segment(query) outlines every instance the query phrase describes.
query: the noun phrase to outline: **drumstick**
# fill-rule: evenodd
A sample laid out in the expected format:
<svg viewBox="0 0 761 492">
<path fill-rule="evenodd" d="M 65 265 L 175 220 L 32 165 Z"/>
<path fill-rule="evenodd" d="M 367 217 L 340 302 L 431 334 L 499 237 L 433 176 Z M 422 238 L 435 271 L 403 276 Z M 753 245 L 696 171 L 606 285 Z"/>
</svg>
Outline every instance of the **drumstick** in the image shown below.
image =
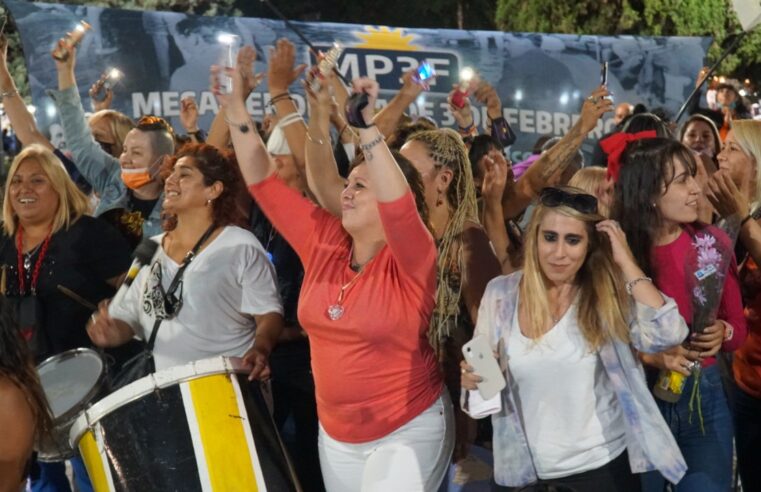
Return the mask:
<svg viewBox="0 0 761 492">
<path fill-rule="evenodd" d="M 97 311 L 98 307 L 94 304 L 89 301 L 66 287 L 58 284 L 57 289 L 64 294 L 80 304 L 81 305 L 93 311 Z"/>
</svg>

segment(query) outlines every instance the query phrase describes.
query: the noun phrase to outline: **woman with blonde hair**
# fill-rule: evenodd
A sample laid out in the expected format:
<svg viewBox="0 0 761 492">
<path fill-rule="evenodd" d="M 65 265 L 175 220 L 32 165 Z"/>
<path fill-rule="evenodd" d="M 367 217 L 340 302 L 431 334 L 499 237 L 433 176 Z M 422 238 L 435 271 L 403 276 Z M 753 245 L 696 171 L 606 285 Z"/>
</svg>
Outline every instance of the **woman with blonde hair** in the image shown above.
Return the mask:
<svg viewBox="0 0 761 492">
<path fill-rule="evenodd" d="M 92 304 L 114 295 L 117 281 L 129 266 L 129 249 L 120 235 L 109 225 L 88 215 L 89 201 L 69 177 L 61 163 L 52 152 L 39 145 L 29 145 L 15 158 L 9 170 L 3 206 L 3 235 L 0 251 L 2 270 L 0 277 L 0 290 L 16 307 L 19 327 L 37 362 L 70 349 L 91 346 L 84 327 L 92 311 L 80 301 L 63 293 L 62 286 Z M 47 486 L 55 486 L 59 490 L 67 490 L 64 463 L 40 463 L 32 468 L 32 490 L 42 490 Z M 79 490 L 91 490 L 82 461 L 76 458 L 71 461 Z"/>
<path fill-rule="evenodd" d="M 451 397 L 455 402 L 459 397 L 459 363 L 463 359 L 461 350 L 464 343 L 472 337 L 481 298 L 488 282 L 501 273 L 502 267 L 479 220 L 475 186 L 467 150 L 461 136 L 452 129 L 437 129 L 417 132 L 411 135 L 400 151 L 418 170 L 422 176 L 431 225 L 437 245 L 437 279 L 436 304 L 430 324 L 429 339 L 437 355 Z M 475 422 L 455 406 L 455 424 L 456 438 L 453 460 L 455 464 L 467 457 L 469 448 L 475 436 Z"/>
<path fill-rule="evenodd" d="M 525 261 L 523 270 L 491 281 L 481 303 L 476 335 L 485 337 L 497 356 L 508 385 L 491 400 L 483 400 L 476 388 L 481 379 L 470 365 L 462 363 L 463 408 L 475 417 L 493 416 L 495 482 L 509 490 L 535 490 L 527 485 L 565 487 L 578 491 L 640 491 L 638 473 L 656 468 L 676 482 L 687 469 L 670 432 L 653 401 L 633 349 L 646 352 L 658 351 L 679 343 L 688 331 L 673 300 L 661 294 L 636 264 L 619 224 L 598 215 L 596 198 L 572 187 L 544 188 L 525 236 Z"/>
<path fill-rule="evenodd" d="M 740 276 L 748 333 L 745 343 L 735 352 L 732 366 L 736 384 L 733 412 L 738 469 L 743 484 L 761 484 L 761 471 L 757 465 L 761 459 L 758 443 L 761 439 L 761 274 L 758 266 L 761 262 L 761 188 L 761 121 L 749 120 L 735 120 L 718 157 L 720 168 L 709 183 L 707 196 L 722 217 L 738 216 L 742 221 L 737 245 L 743 249 L 737 259 L 741 266 Z"/>
<path fill-rule="evenodd" d="M 568 182 L 569 186 L 576 187 L 597 198 L 598 202 L 598 213 L 604 217 L 609 217 L 609 211 L 612 203 L 614 182 L 608 178 L 606 169 L 599 167 L 589 167 L 578 170 Z"/>
</svg>

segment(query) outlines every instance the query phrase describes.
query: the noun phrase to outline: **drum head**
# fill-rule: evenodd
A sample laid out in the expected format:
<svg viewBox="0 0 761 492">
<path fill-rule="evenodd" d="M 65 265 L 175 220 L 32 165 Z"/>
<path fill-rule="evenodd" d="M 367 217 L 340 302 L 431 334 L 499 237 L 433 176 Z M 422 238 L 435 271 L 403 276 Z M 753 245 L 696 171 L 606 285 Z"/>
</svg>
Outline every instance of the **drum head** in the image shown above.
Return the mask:
<svg viewBox="0 0 761 492">
<path fill-rule="evenodd" d="M 104 367 L 103 361 L 95 351 L 88 349 L 74 349 L 52 357 L 46 360 L 37 368 L 43 389 L 54 417 L 56 419 L 75 409 L 81 404 L 86 404 L 92 396 L 92 392 L 96 390 L 103 375 Z"/>
</svg>

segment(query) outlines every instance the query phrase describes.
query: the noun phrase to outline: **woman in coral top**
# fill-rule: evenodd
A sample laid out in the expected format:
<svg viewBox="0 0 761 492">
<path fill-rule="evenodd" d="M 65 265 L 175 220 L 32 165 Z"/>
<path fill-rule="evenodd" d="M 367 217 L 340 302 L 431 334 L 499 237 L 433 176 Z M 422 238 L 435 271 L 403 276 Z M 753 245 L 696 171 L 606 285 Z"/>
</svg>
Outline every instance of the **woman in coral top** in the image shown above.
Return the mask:
<svg viewBox="0 0 761 492">
<path fill-rule="evenodd" d="M 276 228 L 300 256 L 305 270 L 298 312 L 300 321 L 310 338 L 320 426 L 319 443 L 320 460 L 326 487 L 330 491 L 436 490 L 443 477 L 453 449 L 451 402 L 443 389 L 442 379 L 426 333 L 434 306 L 436 249 L 431 235 L 420 217 L 412 190 L 376 127 L 371 125 L 358 131 L 365 161 L 352 169 L 342 196 L 343 217 L 339 220 L 289 188 L 276 174 L 276 169 L 245 108 L 240 70 L 227 70 L 234 87 L 231 95 L 220 95 L 217 77 L 213 87 L 226 111 L 234 148 L 249 190 Z M 373 80 L 361 79 L 354 82 L 354 91 L 367 93 L 369 102 L 362 115 L 365 122 L 371 121 L 379 88 Z"/>
</svg>

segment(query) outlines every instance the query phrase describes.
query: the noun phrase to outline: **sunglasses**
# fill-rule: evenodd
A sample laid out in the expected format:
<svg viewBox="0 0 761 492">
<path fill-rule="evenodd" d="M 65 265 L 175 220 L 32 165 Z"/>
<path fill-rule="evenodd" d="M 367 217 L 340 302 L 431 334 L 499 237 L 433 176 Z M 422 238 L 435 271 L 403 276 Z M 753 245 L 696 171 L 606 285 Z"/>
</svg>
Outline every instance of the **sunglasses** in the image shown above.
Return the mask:
<svg viewBox="0 0 761 492">
<path fill-rule="evenodd" d="M 598 203 L 597 198 L 591 195 L 582 193 L 570 193 L 558 188 L 547 187 L 541 190 L 540 199 L 540 203 L 545 206 L 553 208 L 560 206 L 567 206 L 583 214 L 598 214 Z"/>
</svg>

